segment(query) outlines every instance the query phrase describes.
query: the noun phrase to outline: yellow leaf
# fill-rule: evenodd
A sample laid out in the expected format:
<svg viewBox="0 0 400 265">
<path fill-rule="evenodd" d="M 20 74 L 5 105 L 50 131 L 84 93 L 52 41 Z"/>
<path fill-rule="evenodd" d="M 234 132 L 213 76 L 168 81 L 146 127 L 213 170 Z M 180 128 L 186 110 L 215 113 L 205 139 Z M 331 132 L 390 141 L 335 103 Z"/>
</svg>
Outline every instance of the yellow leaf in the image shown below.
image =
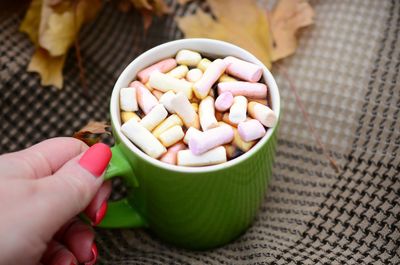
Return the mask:
<svg viewBox="0 0 400 265">
<path fill-rule="evenodd" d="M 72 2 L 64 2 L 62 8 L 60 8 L 50 6 L 49 0 L 44 0 L 45 2 L 42 8 L 42 20 L 40 24 L 39 39 L 39 43 L 41 47 L 47 49 L 52 56 L 59 56 L 67 53 L 68 50 L 78 36 L 79 31 L 83 23 L 94 17 L 100 8 L 101 4 L 101 0 L 80 0 L 74 3 Z"/>
<path fill-rule="evenodd" d="M 262 8 L 258 6 L 256 0 L 243 0 L 239 1 L 231 0 L 207 0 L 217 20 L 215 20 L 201 10 L 197 10 L 195 14 L 182 17 L 177 19 L 178 26 L 184 33 L 186 37 L 200 37 L 217 39 L 233 43 L 251 52 L 257 57 L 269 68 L 271 67 L 271 55 L 270 48 L 272 43 L 269 34 L 269 24 L 265 13 Z"/>
<path fill-rule="evenodd" d="M 314 11 L 307 1 L 303 0 L 280 0 L 272 12 L 270 21 L 271 25 L 271 29 L 274 41 L 272 51 L 272 62 L 286 57 L 294 53 L 297 47 L 297 41 L 296 34 L 299 29 L 310 25 L 314 23 L 313 19 L 315 14 Z"/>
<path fill-rule="evenodd" d="M 45 49 L 38 47 L 35 52 L 30 62 L 28 67 L 28 71 L 33 72 L 37 72 L 41 77 L 41 84 L 44 86 L 53 85 L 61 90 L 63 84 L 63 80 L 62 71 L 64 64 L 66 55 L 55 57 L 51 56 Z"/>
<path fill-rule="evenodd" d="M 38 45 L 39 26 L 41 18 L 42 0 L 33 0 L 30 5 L 28 10 L 20 26 L 20 30 L 21 32 L 25 32 L 30 38 L 32 42 L 36 45 Z"/>
</svg>

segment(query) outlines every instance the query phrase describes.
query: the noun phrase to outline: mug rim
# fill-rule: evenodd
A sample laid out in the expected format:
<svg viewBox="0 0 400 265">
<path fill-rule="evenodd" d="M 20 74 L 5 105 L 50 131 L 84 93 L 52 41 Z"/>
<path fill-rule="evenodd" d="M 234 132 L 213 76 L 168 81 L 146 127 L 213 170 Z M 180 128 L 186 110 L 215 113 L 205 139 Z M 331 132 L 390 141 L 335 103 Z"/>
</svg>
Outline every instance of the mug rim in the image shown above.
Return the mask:
<svg viewBox="0 0 400 265">
<path fill-rule="evenodd" d="M 274 78 L 271 73 L 265 65 L 251 53 L 236 45 L 219 40 L 203 38 L 189 38 L 170 41 L 156 46 L 148 50 L 141 54 L 128 64 L 118 78 L 113 88 L 110 101 L 110 112 L 113 131 L 128 149 L 149 163 L 157 167 L 172 171 L 187 173 L 200 173 L 216 171 L 234 166 L 250 158 L 262 148 L 270 139 L 274 133 L 279 123 L 280 117 L 280 97 L 278 87 Z M 138 71 L 148 66 L 138 67 L 142 60 L 153 55 L 157 55 L 159 51 L 172 48 L 176 46 L 193 43 L 212 45 L 220 45 L 230 49 L 234 49 L 240 53 L 246 55 L 246 60 L 259 65 L 263 68 L 263 76 L 269 92 L 272 103 L 272 109 L 275 113 L 277 117 L 277 124 L 272 128 L 268 128 L 267 132 L 250 150 L 236 158 L 220 164 L 207 166 L 195 167 L 181 166 L 165 163 L 157 159 L 151 157 L 145 153 L 129 140 L 121 131 L 121 127 L 119 101 L 119 92 L 122 87 L 126 87 L 124 84 L 126 79 L 134 81 L 128 77 L 136 76 L 130 73 Z M 159 58 L 152 63 L 155 63 L 163 58 Z M 213 53 L 212 49 L 209 53 Z M 175 54 L 171 54 L 172 58 Z"/>
</svg>

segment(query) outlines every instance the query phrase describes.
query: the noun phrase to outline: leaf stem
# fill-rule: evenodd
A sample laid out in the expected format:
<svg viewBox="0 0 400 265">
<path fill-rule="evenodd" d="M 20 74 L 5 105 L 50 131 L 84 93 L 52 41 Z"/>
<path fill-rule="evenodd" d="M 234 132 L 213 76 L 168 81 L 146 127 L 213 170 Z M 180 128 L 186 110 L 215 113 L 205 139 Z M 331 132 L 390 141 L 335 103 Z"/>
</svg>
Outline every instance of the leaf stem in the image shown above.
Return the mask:
<svg viewBox="0 0 400 265">
<path fill-rule="evenodd" d="M 316 130 L 306 110 L 299 95 L 298 95 L 296 87 L 293 81 L 290 77 L 285 67 L 280 65 L 276 65 L 279 71 L 283 74 L 284 78 L 288 81 L 289 85 L 290 88 L 295 96 L 296 102 L 301 111 L 304 118 L 306 122 L 308 127 L 312 134 L 318 146 L 322 149 L 323 153 L 328 160 L 329 160 L 330 164 L 335 171 L 337 173 L 341 172 L 340 171 L 339 167 L 334 159 L 330 154 L 330 152 L 324 145 L 321 140 L 319 135 Z"/>
</svg>

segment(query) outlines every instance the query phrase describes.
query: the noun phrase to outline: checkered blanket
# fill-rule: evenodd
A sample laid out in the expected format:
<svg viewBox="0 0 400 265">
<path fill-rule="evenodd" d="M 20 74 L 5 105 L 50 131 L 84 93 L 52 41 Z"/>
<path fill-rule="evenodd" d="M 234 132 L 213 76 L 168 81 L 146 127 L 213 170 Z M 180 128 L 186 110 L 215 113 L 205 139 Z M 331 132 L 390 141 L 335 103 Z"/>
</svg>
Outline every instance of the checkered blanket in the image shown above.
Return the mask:
<svg viewBox="0 0 400 265">
<path fill-rule="evenodd" d="M 280 63 L 292 78 L 317 130 L 341 168 L 341 173 L 335 173 L 321 152 L 306 126 L 287 81 L 279 71 L 274 71 L 282 98 L 283 112 L 273 176 L 264 202 L 256 219 L 248 231 L 232 243 L 214 250 L 199 252 L 180 249 L 165 244 L 145 230 L 96 230 L 101 264 L 344 264 L 400 264 L 400 258 L 400 154 L 400 2 L 365 0 L 337 1 L 310 1 L 316 11 L 316 24 L 302 31 L 297 54 Z M 65 86 L 62 91 L 52 88 L 41 88 L 38 76 L 25 70 L 34 49 L 26 36 L 17 31 L 22 16 L 17 15 L 0 20 L 0 100 L 1 125 L 0 153 L 18 150 L 50 137 L 71 135 L 90 120 L 109 120 L 108 108 L 110 93 L 119 74 L 130 61 L 145 50 L 164 42 L 182 37 L 172 16 L 156 19 L 148 32 L 144 34 L 140 15 L 136 13 L 122 14 L 111 7 L 106 7 L 93 23 L 85 27 L 81 35 L 81 47 L 90 90 L 90 98 L 83 97 L 78 77 L 78 69 L 73 51 L 69 54 L 64 72 Z M 169 3 L 178 15 L 192 12 L 199 6 L 199 0 L 184 7 L 179 6 L 174 2 Z M 124 189 L 116 182 L 114 197 L 120 197 Z"/>
</svg>

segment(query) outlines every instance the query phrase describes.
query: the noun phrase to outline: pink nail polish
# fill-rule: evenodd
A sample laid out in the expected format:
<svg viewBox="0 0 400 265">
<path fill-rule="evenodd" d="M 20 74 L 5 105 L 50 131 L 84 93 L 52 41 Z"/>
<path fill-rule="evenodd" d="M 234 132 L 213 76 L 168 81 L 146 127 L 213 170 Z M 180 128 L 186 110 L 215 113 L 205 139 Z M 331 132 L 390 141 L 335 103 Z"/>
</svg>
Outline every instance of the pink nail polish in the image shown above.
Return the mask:
<svg viewBox="0 0 400 265">
<path fill-rule="evenodd" d="M 84 263 L 86 265 L 94 265 L 96 262 L 98 256 L 98 252 L 97 247 L 95 243 L 93 243 L 91 250 L 93 258 L 92 256 L 92 260 L 89 261 Z"/>
<path fill-rule="evenodd" d="M 101 143 L 97 143 L 89 148 L 83 155 L 79 161 L 79 164 L 94 175 L 98 177 L 101 176 L 107 167 L 112 155 L 110 148 L 105 144 Z"/>
<path fill-rule="evenodd" d="M 107 201 L 104 201 L 100 207 L 97 211 L 95 217 L 95 222 L 94 220 L 93 225 L 97 225 L 101 222 L 104 217 L 107 210 L 107 205 L 108 207 Z"/>
</svg>

